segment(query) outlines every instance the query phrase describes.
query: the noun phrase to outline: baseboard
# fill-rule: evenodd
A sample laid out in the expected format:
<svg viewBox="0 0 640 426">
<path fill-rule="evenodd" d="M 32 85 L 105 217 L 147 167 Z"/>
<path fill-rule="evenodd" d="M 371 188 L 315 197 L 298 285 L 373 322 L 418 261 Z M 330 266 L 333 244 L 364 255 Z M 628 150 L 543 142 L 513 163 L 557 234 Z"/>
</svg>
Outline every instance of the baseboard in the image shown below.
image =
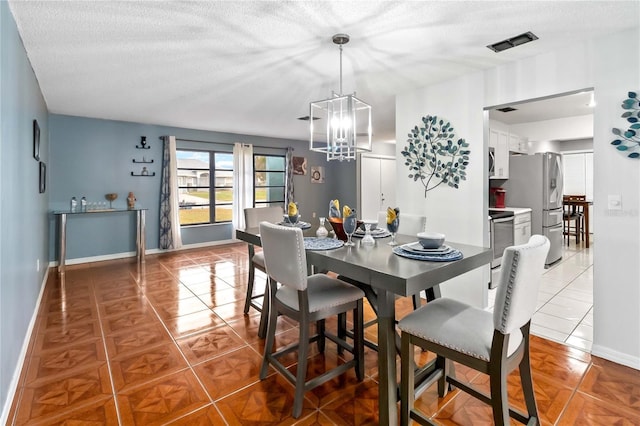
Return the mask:
<svg viewBox="0 0 640 426">
<path fill-rule="evenodd" d="M 591 354 L 608 360 L 613 362 L 633 368 L 640 371 L 640 357 L 636 357 L 628 354 L 619 352 L 609 348 L 594 344 L 591 350 Z"/>
<path fill-rule="evenodd" d="M 136 252 L 124 252 L 122 253 L 117 253 L 113 254 L 81 258 L 67 259 L 65 263 L 67 265 L 72 265 L 97 262 L 114 260 L 128 258 L 136 256 Z M 224 240 L 184 245 L 177 249 L 166 250 L 156 249 L 150 249 L 146 250 L 146 255 L 151 255 L 169 252 L 173 252 L 178 251 L 222 245 L 240 242 L 240 240 L 232 239 Z M 49 261 L 49 267 L 58 267 L 58 261 Z"/>
<path fill-rule="evenodd" d="M 49 267 L 46 268 L 40 290 L 31 319 L 28 327 L 25 336 L 12 379 L 7 390 L 7 396 L 0 417 L 0 424 L 6 425 L 13 401 L 15 397 L 20 376 L 25 362 L 28 349 L 37 318 L 37 316 L 44 292 L 49 273 Z"/>
</svg>

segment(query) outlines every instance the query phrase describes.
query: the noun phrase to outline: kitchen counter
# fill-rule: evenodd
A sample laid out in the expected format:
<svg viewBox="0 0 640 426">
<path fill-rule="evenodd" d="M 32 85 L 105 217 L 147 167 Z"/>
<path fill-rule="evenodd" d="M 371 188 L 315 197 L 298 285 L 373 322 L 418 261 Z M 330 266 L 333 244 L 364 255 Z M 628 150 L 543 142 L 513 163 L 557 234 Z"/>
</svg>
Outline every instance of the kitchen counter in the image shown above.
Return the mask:
<svg viewBox="0 0 640 426">
<path fill-rule="evenodd" d="M 516 215 L 524 213 L 530 212 L 533 210 L 530 208 L 510 207 L 501 208 L 489 207 L 489 210 L 500 211 L 508 211 L 513 212 L 515 216 Z"/>
</svg>

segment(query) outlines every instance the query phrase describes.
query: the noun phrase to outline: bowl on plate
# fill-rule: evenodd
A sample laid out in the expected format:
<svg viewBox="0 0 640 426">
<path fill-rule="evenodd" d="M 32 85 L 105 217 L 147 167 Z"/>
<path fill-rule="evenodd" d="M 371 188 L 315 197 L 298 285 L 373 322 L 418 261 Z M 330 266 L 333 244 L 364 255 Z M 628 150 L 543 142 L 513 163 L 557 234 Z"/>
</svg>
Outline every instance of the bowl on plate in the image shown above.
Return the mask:
<svg viewBox="0 0 640 426">
<path fill-rule="evenodd" d="M 359 228 L 364 232 L 365 230 L 365 226 L 363 225 L 370 225 L 370 231 L 372 231 L 376 229 L 378 224 L 377 220 L 373 219 L 364 219 L 360 222 L 362 222 L 362 226 Z"/>
<path fill-rule="evenodd" d="M 438 248 L 443 245 L 445 239 L 445 235 L 441 233 L 433 232 L 421 232 L 417 234 L 419 242 L 423 248 L 428 249 L 434 249 Z"/>
</svg>

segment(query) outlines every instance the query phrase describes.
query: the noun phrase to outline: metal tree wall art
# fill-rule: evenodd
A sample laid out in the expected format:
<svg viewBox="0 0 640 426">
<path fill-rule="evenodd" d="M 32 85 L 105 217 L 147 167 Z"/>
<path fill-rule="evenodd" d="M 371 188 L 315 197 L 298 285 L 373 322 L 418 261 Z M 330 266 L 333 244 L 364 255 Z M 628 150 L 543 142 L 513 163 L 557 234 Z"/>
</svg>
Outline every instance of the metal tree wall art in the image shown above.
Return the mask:
<svg viewBox="0 0 640 426">
<path fill-rule="evenodd" d="M 405 159 L 405 165 L 409 167 L 410 172 L 408 177 L 416 181 L 420 180 L 425 189 L 424 193 L 426 198 L 427 192 L 443 184 L 457 189 L 461 180 L 466 180 L 466 168 L 469 163 L 470 150 L 466 149 L 470 145 L 463 139 L 456 140 L 454 129 L 449 122 L 436 116 L 428 115 L 422 118 L 422 123 L 414 127 L 408 135 L 407 144 L 401 152 Z"/>
<path fill-rule="evenodd" d="M 628 92 L 628 98 L 623 101 L 621 107 L 626 111 L 620 116 L 631 123 L 629 127 L 626 131 L 618 128 L 613 128 L 612 133 L 620 137 L 620 139 L 616 139 L 610 143 L 615 146 L 617 150 L 626 153 L 629 158 L 637 159 L 640 158 L 640 101 L 637 96 L 637 92 Z"/>
</svg>

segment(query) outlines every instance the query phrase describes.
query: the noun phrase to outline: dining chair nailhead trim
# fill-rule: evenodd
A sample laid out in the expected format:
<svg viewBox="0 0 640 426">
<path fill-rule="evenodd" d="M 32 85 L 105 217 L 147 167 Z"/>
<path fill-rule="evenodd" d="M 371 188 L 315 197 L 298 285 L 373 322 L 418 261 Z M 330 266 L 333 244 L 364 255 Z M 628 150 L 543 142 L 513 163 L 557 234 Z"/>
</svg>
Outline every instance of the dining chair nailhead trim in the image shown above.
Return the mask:
<svg viewBox="0 0 640 426">
<path fill-rule="evenodd" d="M 504 306 L 502 316 L 501 328 L 500 331 L 504 332 L 506 325 L 509 310 L 510 306 L 510 300 L 513 290 L 513 286 L 515 281 L 517 269 L 519 258 L 520 253 L 517 251 L 515 251 L 513 260 L 511 266 L 508 283 L 507 284 Z"/>
<path fill-rule="evenodd" d="M 446 343 L 431 339 L 427 338 L 425 338 L 425 340 L 430 341 L 441 346 L 454 350 L 457 352 L 465 354 L 484 361 L 491 361 L 488 357 L 472 352 L 466 350 Z"/>
</svg>

